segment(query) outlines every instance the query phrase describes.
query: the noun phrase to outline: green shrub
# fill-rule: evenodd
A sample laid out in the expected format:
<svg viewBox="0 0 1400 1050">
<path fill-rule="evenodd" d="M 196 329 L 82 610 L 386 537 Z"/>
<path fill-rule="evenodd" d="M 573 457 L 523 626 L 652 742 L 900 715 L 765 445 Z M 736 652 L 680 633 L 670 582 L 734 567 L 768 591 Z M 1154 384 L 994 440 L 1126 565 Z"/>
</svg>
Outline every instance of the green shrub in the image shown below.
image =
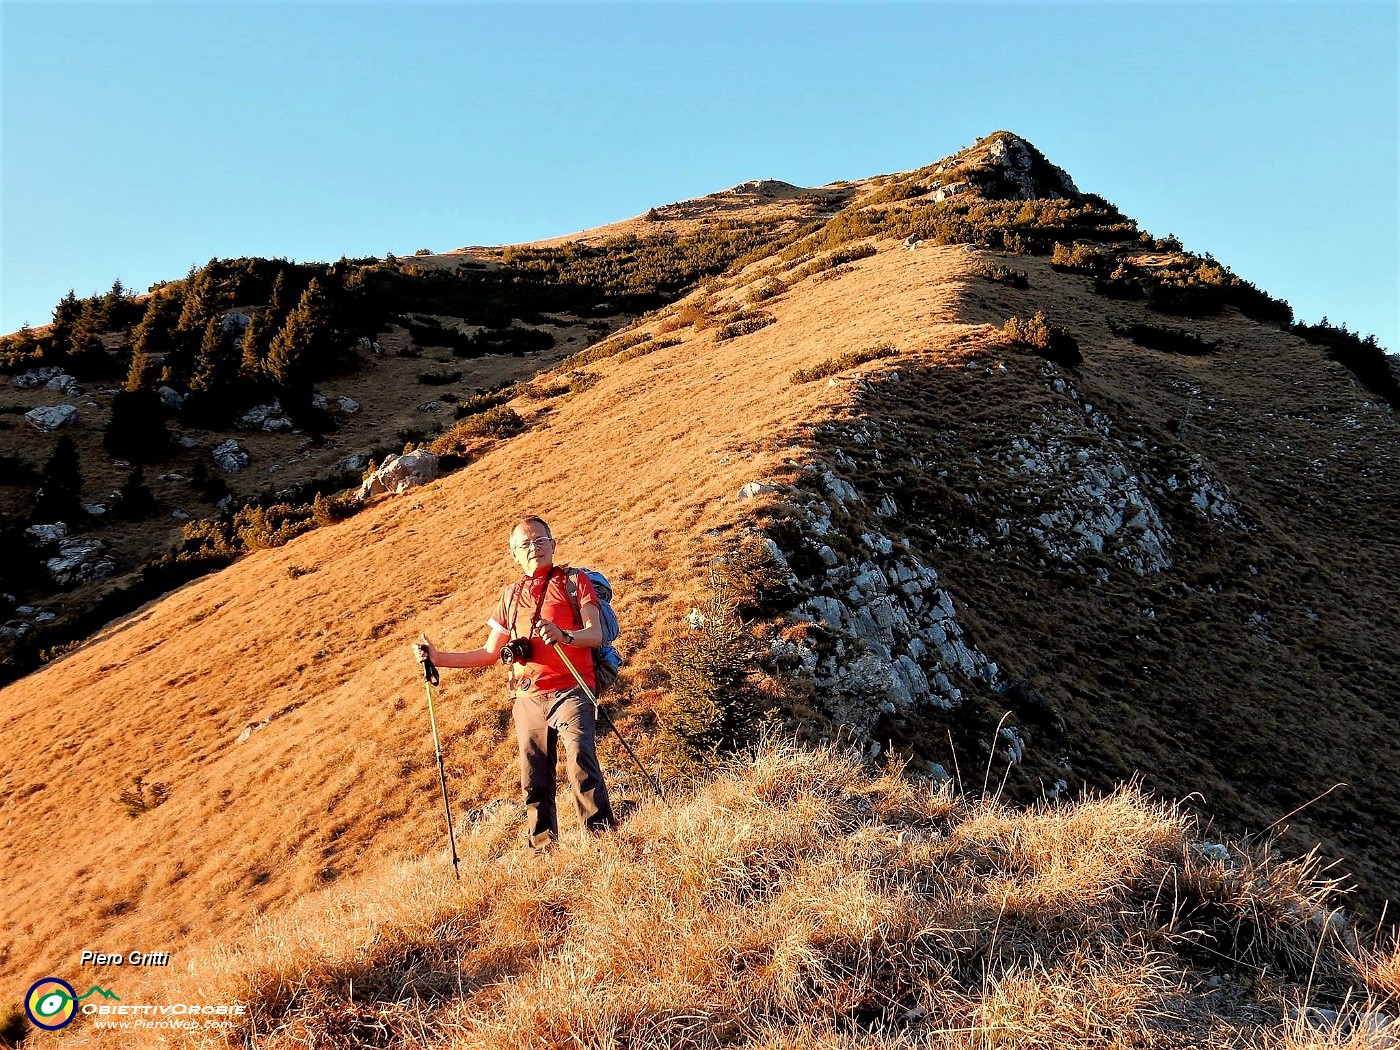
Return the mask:
<svg viewBox="0 0 1400 1050">
<path fill-rule="evenodd" d="M 1051 260 L 1053 268 L 1059 271 L 1081 273 L 1097 276 L 1105 276 L 1113 270 L 1117 259 L 1099 246 L 1077 242 L 1071 245 L 1056 242 L 1053 247 Z"/>
<path fill-rule="evenodd" d="M 971 272 L 981 279 L 1019 289 L 1027 289 L 1029 285 L 1028 276 L 1024 272 L 1010 268 L 1000 264 L 990 264 L 983 262 L 975 265 Z"/>
<path fill-rule="evenodd" d="M 133 819 L 166 802 L 170 795 L 169 786 L 163 783 L 147 783 L 141 775 L 135 775 L 132 780 L 132 787 L 119 793 L 116 801 L 125 813 Z"/>
<path fill-rule="evenodd" d="M 692 628 L 671 645 L 662 664 L 669 670 L 672 705 L 664 730 L 666 751 L 672 762 L 683 766 L 708 763 L 720 754 L 738 749 L 748 743 L 758 719 L 757 702 L 748 683 L 748 673 L 756 664 L 759 648 L 720 575 L 711 573 L 709 593 Z"/>
<path fill-rule="evenodd" d="M 732 320 L 720 326 L 715 335 L 716 341 L 723 341 L 749 334 L 775 323 L 776 318 L 772 315 L 762 311 L 757 311 L 750 313 L 741 313 Z"/>
<path fill-rule="evenodd" d="M 790 382 L 795 385 L 819 380 L 877 359 L 895 355 L 899 352 L 892 344 L 885 343 L 865 349 L 850 351 L 835 357 L 828 358 L 813 366 L 794 371 L 790 376 Z"/>
<path fill-rule="evenodd" d="M 454 412 L 454 418 L 461 419 L 486 412 L 510 401 L 519 393 L 517 387 L 511 385 L 494 391 L 478 393 L 457 403 Z"/>
<path fill-rule="evenodd" d="M 31 1031 L 31 1027 L 24 1009 L 19 1003 L 12 1003 L 0 1016 L 0 1047 L 14 1048 L 21 1046 Z"/>
<path fill-rule="evenodd" d="M 417 380 L 420 384 L 432 386 L 443 386 L 452 384 L 460 381 L 462 377 L 462 372 L 458 371 L 441 373 L 423 373 L 418 375 Z"/>
<path fill-rule="evenodd" d="M 1003 326 L 1002 333 L 1008 342 L 1029 348 L 1039 356 L 1067 366 L 1077 366 L 1083 359 L 1076 340 L 1066 330 L 1050 325 L 1042 312 L 1038 311 L 1031 319 L 1025 321 L 1013 315 Z"/>
<path fill-rule="evenodd" d="M 523 418 L 508 406 L 499 406 L 462 420 L 434 441 L 428 448 L 436 455 L 464 455 L 482 439 L 499 439 L 508 438 L 525 431 L 528 427 Z"/>
<path fill-rule="evenodd" d="M 750 289 L 747 296 L 748 302 L 757 304 L 779 296 L 788 290 L 787 282 L 775 277 L 770 277 L 758 285 Z"/>
<path fill-rule="evenodd" d="M 1146 348 L 1163 352 L 1191 356 L 1204 356 L 1219 349 L 1219 344 L 1209 342 L 1194 334 L 1176 329 L 1147 324 L 1132 324 L 1124 331 L 1135 343 Z"/>
</svg>

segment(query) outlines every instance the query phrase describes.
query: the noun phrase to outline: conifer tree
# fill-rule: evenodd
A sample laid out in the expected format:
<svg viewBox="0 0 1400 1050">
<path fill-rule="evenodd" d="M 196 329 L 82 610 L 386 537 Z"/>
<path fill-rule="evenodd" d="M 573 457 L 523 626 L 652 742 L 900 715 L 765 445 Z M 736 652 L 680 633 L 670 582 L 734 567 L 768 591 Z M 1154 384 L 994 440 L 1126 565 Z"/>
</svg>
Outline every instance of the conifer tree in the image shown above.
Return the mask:
<svg viewBox="0 0 1400 1050">
<path fill-rule="evenodd" d="M 295 304 L 295 294 L 288 281 L 286 268 L 278 271 L 274 281 L 271 294 L 270 305 L 273 316 L 278 319 L 284 319 Z"/>
<path fill-rule="evenodd" d="M 215 316 L 207 319 L 194 372 L 190 384 L 191 392 L 205 393 L 220 392 L 227 393 L 232 386 L 237 374 L 238 364 L 237 350 L 220 317 Z"/>
<path fill-rule="evenodd" d="M 71 350 L 73 330 L 82 312 L 82 305 L 71 288 L 54 309 L 49 334 L 49 343 L 47 356 L 55 363 L 65 361 Z"/>
<path fill-rule="evenodd" d="M 239 369 L 240 378 L 247 382 L 256 382 L 262 379 L 270 342 L 274 335 L 272 310 L 255 311 L 244 331 L 240 346 L 241 354 Z"/>
<path fill-rule="evenodd" d="M 286 322 L 271 343 L 266 364 L 266 371 L 270 378 L 289 392 L 309 391 L 313 373 L 330 334 L 327 304 L 319 282 L 313 279 L 303 293 L 296 307 L 288 316 Z"/>
<path fill-rule="evenodd" d="M 174 349 L 175 341 L 174 330 L 181 308 L 179 296 L 158 291 L 149 298 L 143 317 L 133 332 L 130 340 L 132 357 L 125 388 L 128 392 L 152 386 L 156 380 L 159 362 Z"/>
<path fill-rule="evenodd" d="M 63 434 L 59 439 L 43 470 L 39 489 L 36 495 L 32 518 L 37 523 L 73 522 L 82 517 L 81 501 L 82 479 L 77 448 L 70 436 Z"/>
<path fill-rule="evenodd" d="M 147 386 L 121 391 L 113 399 L 111 416 L 104 433 L 103 447 L 112 457 L 141 462 L 146 462 L 160 457 L 169 450 L 169 434 L 165 420 L 166 408 L 154 390 Z"/>
<path fill-rule="evenodd" d="M 117 515 L 126 520 L 140 520 L 150 516 L 156 510 L 156 498 L 145 481 L 143 468 L 138 465 L 132 470 L 127 479 L 117 492 Z"/>
</svg>

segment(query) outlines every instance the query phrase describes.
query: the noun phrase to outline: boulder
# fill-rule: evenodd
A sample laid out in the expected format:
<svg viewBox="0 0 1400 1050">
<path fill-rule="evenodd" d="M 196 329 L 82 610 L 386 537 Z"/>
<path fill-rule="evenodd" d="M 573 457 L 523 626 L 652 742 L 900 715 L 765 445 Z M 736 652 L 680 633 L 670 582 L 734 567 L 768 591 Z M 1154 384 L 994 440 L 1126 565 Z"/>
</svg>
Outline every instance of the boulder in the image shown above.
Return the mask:
<svg viewBox="0 0 1400 1050">
<path fill-rule="evenodd" d="M 52 432 L 76 422 L 79 417 L 79 411 L 75 405 L 63 405 L 42 407 L 31 410 L 25 414 L 25 419 L 38 430 L 45 432 Z"/>
<path fill-rule="evenodd" d="M 362 502 L 378 495 L 391 493 L 397 494 L 436 479 L 440 474 L 439 458 L 423 449 L 401 455 L 390 455 L 380 467 L 362 484 L 358 497 Z"/>
<path fill-rule="evenodd" d="M 343 412 L 347 414 L 355 414 L 359 412 L 361 407 L 358 401 L 349 397 L 341 396 L 336 399 L 338 408 Z"/>
<path fill-rule="evenodd" d="M 230 439 L 211 449 L 211 456 L 217 468 L 227 473 L 235 473 L 246 467 L 251 459 L 251 455 L 234 439 Z"/>
<path fill-rule="evenodd" d="M 57 543 L 69 536 L 69 528 L 66 523 L 60 522 L 51 524 L 37 524 L 26 528 L 25 533 L 37 543 L 42 544 Z"/>
<path fill-rule="evenodd" d="M 81 389 L 74 377 L 65 373 L 61 374 L 49 380 L 45 385 L 45 389 L 70 393 L 75 395 L 81 393 Z"/>
<path fill-rule="evenodd" d="M 13 379 L 11 384 L 18 389 L 30 389 L 46 385 L 50 381 L 64 374 L 61 367 L 51 366 L 31 370 Z"/>
<path fill-rule="evenodd" d="M 157 393 L 160 399 L 165 406 L 172 410 L 178 411 L 183 406 L 184 400 L 184 396 L 174 389 L 168 386 L 162 386 L 158 388 Z"/>
<path fill-rule="evenodd" d="M 776 491 L 775 486 L 765 484 L 757 482 L 750 482 L 741 487 L 738 493 L 738 498 L 743 499 L 751 499 L 765 493 Z"/>
<path fill-rule="evenodd" d="M 370 463 L 370 457 L 362 453 L 357 453 L 344 458 L 335 464 L 333 471 L 339 473 L 363 472 Z"/>
<path fill-rule="evenodd" d="M 46 566 L 57 585 L 79 584 L 112 575 L 116 572 L 116 564 L 111 558 L 104 555 L 105 545 L 99 540 L 91 538 L 76 538 L 61 540 L 58 556 L 46 560 Z"/>
</svg>

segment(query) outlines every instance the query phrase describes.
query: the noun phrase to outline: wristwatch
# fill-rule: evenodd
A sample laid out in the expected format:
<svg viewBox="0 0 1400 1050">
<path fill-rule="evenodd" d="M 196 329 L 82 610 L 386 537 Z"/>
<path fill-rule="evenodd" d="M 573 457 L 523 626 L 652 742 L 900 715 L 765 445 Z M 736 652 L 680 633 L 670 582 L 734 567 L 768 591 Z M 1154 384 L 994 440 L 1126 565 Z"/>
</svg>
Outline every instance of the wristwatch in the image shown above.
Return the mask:
<svg viewBox="0 0 1400 1050">
<path fill-rule="evenodd" d="M 562 631 L 566 644 L 573 646 L 575 643 L 575 636 L 573 632 L 567 629 Z"/>
</svg>

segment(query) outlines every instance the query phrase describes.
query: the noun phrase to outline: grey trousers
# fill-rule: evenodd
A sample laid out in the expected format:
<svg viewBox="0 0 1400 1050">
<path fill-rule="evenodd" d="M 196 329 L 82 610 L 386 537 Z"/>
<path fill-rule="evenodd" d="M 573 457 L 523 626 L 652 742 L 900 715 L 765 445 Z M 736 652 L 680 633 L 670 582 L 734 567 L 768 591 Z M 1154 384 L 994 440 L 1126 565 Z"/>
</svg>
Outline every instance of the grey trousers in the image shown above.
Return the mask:
<svg viewBox="0 0 1400 1050">
<path fill-rule="evenodd" d="M 516 696 L 513 713 L 520 754 L 521 784 L 527 809 L 527 831 L 532 848 L 542 849 L 558 838 L 558 821 L 555 797 L 558 741 L 563 738 L 567 773 L 581 823 L 588 832 L 606 831 L 616 825 L 595 747 L 595 707 L 579 688 L 575 688 L 543 693 L 521 693 Z"/>
</svg>

